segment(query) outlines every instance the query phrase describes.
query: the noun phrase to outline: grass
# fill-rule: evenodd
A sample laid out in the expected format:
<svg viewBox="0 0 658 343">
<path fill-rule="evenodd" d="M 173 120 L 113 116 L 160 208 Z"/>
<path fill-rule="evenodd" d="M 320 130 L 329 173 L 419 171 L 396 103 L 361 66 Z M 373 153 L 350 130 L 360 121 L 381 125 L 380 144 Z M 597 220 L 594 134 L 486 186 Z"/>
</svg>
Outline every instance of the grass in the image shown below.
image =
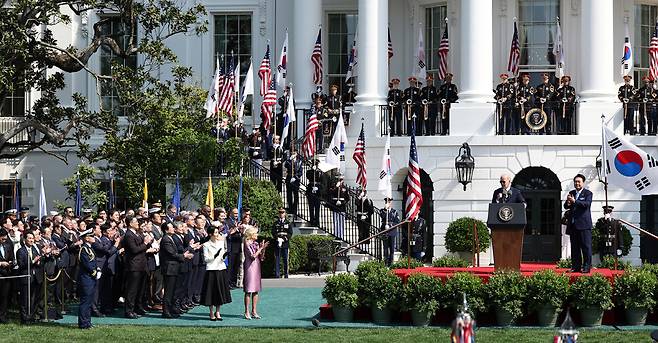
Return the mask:
<svg viewBox="0 0 658 343">
<path fill-rule="evenodd" d="M 0 325 L 0 341 L 5 342 L 122 342 L 211 342 L 244 342 L 248 340 L 254 342 L 372 342 L 446 342 L 449 338 L 450 330 L 446 328 L 388 328 L 366 329 L 321 328 L 297 329 L 234 328 L 184 327 L 122 325 L 98 326 L 90 330 L 81 330 L 74 327 L 54 324 L 42 324 L 30 326 L 23 326 L 15 324 Z M 477 342 L 552 342 L 552 338 L 556 331 L 543 329 L 504 329 L 482 328 L 477 331 Z M 591 343 L 598 342 L 651 342 L 648 331 L 618 331 L 602 329 L 581 329 L 579 341 Z"/>
</svg>

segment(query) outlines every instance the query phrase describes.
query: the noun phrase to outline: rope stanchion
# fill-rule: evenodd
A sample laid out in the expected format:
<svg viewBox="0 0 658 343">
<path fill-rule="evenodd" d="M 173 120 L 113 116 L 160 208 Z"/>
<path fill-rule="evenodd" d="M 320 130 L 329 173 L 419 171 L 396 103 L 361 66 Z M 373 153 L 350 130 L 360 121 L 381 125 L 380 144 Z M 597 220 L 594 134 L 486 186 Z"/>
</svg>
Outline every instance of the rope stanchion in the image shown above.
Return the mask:
<svg viewBox="0 0 658 343">
<path fill-rule="evenodd" d="M 60 276 L 62 276 L 62 273 L 63 269 L 60 269 L 54 278 L 49 278 L 47 275 L 46 271 L 44 269 L 44 276 L 43 289 L 44 295 L 43 299 L 44 303 L 44 320 L 48 322 L 48 288 L 49 284 L 47 283 L 54 283 L 60 280 Z M 64 304 L 64 300 L 62 296 L 62 311 Z M 56 291 L 56 289 L 53 293 L 53 297 L 55 295 Z M 63 282 L 62 284 L 62 294 L 63 292 Z"/>
</svg>

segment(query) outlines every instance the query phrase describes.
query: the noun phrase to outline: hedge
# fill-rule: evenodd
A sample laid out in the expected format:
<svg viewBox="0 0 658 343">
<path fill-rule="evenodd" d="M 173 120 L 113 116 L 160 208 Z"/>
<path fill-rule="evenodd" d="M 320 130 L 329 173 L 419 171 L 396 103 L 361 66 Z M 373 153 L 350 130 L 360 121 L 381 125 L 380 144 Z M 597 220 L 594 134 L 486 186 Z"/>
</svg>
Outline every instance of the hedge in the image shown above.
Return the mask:
<svg viewBox="0 0 658 343">
<path fill-rule="evenodd" d="M 309 242 L 330 241 L 334 240 L 330 236 L 312 235 L 293 235 L 290 241 L 289 258 L 289 274 L 304 272 L 318 272 L 317 265 L 314 264 L 311 270 L 307 270 L 308 262 L 308 251 L 307 251 Z M 276 242 L 271 242 L 270 245 L 266 252 L 266 258 L 262 265 L 262 277 L 274 277 L 275 259 L 274 251 Z M 322 269 L 324 271 L 328 271 L 331 266 L 329 262 L 324 262 Z M 283 268 L 283 264 L 281 261 L 281 268 Z"/>
</svg>

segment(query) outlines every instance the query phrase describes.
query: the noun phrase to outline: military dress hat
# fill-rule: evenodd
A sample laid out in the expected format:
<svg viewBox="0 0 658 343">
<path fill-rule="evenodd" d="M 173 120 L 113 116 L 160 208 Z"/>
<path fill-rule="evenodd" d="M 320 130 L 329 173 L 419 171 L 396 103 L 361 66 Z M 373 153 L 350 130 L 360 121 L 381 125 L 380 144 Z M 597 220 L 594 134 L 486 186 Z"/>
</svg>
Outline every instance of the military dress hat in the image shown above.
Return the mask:
<svg viewBox="0 0 658 343">
<path fill-rule="evenodd" d="M 93 235 L 93 229 L 88 229 L 80 233 L 80 238 L 84 238 L 84 237 Z"/>
<path fill-rule="evenodd" d="M 20 212 L 29 212 L 29 207 L 21 207 L 20 210 Z"/>
<path fill-rule="evenodd" d="M 160 201 L 158 201 L 152 204 L 153 209 L 154 208 L 161 208 L 163 207 Z"/>
<path fill-rule="evenodd" d="M 650 81 L 650 78 L 648 76 L 644 76 L 643 78 L 642 76 L 642 81 Z"/>
<path fill-rule="evenodd" d="M 426 80 L 434 80 L 433 74 L 432 73 L 428 73 L 426 77 Z"/>
<path fill-rule="evenodd" d="M 408 79 L 408 81 L 413 82 L 417 81 L 417 78 L 414 76 L 410 76 Z"/>
<path fill-rule="evenodd" d="M 602 206 L 603 209 L 605 214 L 610 213 L 613 211 L 614 207 L 615 206 L 611 206 L 609 205 L 607 206 Z"/>
<path fill-rule="evenodd" d="M 336 84 L 332 84 L 330 87 L 330 90 L 337 89 L 338 89 L 338 86 Z"/>
<path fill-rule="evenodd" d="M 50 211 L 49 214 L 51 216 L 56 216 L 60 214 L 56 211 Z"/>
<path fill-rule="evenodd" d="M 161 208 L 157 207 L 153 207 L 148 210 L 148 213 L 151 214 L 159 213 L 161 212 Z"/>
<path fill-rule="evenodd" d="M 545 77 L 549 77 L 549 73 L 545 72 L 544 72 L 540 74 L 542 75 L 540 76 Z"/>
<path fill-rule="evenodd" d="M 394 84 L 398 84 L 400 83 L 400 79 L 398 78 L 394 78 L 390 81 Z"/>
<path fill-rule="evenodd" d="M 444 76 L 447 77 L 452 77 L 455 76 L 451 73 L 448 73 Z"/>
<path fill-rule="evenodd" d="M 567 81 L 567 82 L 571 81 L 571 77 L 567 75 L 563 75 L 565 76 L 562 76 L 561 81 Z"/>
<path fill-rule="evenodd" d="M 501 78 L 507 78 L 510 76 L 506 73 L 502 73 L 498 76 Z"/>
<path fill-rule="evenodd" d="M 17 210 L 15 209 L 9 209 L 4 212 L 5 215 L 13 215 L 15 216 L 17 214 Z"/>
<path fill-rule="evenodd" d="M 632 76 L 630 75 L 624 75 L 623 78 L 624 80 L 628 79 L 632 79 Z"/>
</svg>

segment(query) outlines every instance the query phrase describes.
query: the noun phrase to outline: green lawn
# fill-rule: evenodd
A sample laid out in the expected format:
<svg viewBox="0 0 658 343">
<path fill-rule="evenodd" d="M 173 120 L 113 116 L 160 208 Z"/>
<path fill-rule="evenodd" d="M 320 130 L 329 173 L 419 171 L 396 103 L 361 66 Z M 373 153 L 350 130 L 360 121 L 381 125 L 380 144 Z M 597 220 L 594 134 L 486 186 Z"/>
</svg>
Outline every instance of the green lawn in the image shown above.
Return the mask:
<svg viewBox="0 0 658 343">
<path fill-rule="evenodd" d="M 367 329 L 322 328 L 294 329 L 234 328 L 185 327 L 115 325 L 109 326 L 98 326 L 90 330 L 81 330 L 70 326 L 45 324 L 29 326 L 10 324 L 0 326 L 0 342 L 35 342 L 39 341 L 60 342 L 152 342 L 243 342 L 248 341 L 254 342 L 382 342 L 448 342 L 449 330 L 445 328 L 389 328 Z M 511 329 L 507 330 L 483 328 L 477 331 L 477 342 L 512 342 L 516 343 L 527 342 L 551 342 L 555 330 L 531 329 Z M 648 331 L 617 331 L 602 329 L 582 329 L 579 341 L 589 343 L 599 342 L 603 343 L 616 342 L 651 342 Z"/>
</svg>

